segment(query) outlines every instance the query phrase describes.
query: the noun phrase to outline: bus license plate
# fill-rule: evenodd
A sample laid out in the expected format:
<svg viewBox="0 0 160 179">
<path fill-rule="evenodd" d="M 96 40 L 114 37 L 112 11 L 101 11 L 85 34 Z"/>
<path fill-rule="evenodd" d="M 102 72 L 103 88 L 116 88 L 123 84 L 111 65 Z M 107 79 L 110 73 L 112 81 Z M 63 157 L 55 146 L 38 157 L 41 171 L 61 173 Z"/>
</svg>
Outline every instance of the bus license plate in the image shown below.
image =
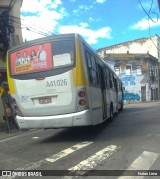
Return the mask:
<svg viewBox="0 0 160 179">
<path fill-rule="evenodd" d="M 52 99 L 49 97 L 44 97 L 37 99 L 39 100 L 39 104 L 45 104 L 52 103 Z"/>
</svg>

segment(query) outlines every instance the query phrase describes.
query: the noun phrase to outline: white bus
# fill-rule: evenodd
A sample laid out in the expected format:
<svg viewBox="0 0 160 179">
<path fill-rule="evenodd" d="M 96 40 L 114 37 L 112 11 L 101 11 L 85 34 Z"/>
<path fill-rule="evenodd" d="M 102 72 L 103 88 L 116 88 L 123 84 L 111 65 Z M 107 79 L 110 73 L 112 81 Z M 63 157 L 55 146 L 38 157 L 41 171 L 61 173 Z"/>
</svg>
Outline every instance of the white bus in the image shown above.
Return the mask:
<svg viewBox="0 0 160 179">
<path fill-rule="evenodd" d="M 9 50 L 8 55 L 7 62 L 8 80 L 10 92 L 18 108 L 16 119 L 21 129 L 38 128 L 43 128 L 45 129 L 54 128 L 95 125 L 102 123 L 108 119 L 113 120 L 114 113 L 115 113 L 123 109 L 123 95 L 122 82 L 115 74 L 83 39 L 79 34 L 62 34 L 60 35 L 52 36 L 39 39 L 24 43 Z"/>
</svg>

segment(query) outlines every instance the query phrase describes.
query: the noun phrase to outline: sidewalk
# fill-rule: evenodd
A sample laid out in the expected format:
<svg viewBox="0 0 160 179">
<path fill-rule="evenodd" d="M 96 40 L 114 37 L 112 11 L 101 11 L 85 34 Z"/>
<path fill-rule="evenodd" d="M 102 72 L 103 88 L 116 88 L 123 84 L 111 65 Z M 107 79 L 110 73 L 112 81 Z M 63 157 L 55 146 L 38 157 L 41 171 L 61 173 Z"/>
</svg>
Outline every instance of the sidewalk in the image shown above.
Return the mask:
<svg viewBox="0 0 160 179">
<path fill-rule="evenodd" d="M 124 102 L 124 105 L 137 104 L 145 103 L 149 103 L 160 102 L 160 100 L 156 100 L 148 101 L 133 101 L 132 100 Z"/>
<path fill-rule="evenodd" d="M 31 130 L 25 129 L 27 130 L 22 130 L 18 131 L 14 128 L 11 129 L 11 133 L 6 133 L 6 124 L 5 123 L 1 123 L 0 126 L 0 140 L 1 140 L 15 136 L 19 135 L 24 133 L 33 131 L 35 129 L 29 129 Z"/>
</svg>

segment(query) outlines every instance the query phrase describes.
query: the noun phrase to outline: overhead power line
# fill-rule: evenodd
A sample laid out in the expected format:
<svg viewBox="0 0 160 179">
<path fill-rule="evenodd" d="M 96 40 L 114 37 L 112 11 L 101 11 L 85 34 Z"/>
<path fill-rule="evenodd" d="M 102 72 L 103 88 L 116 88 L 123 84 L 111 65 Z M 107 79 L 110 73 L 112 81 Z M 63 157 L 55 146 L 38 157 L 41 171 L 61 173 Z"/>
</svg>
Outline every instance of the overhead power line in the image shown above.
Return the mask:
<svg viewBox="0 0 160 179">
<path fill-rule="evenodd" d="M 142 8 L 148 17 L 148 23 L 149 35 L 150 39 L 157 50 L 160 51 L 160 47 L 157 47 L 159 46 L 155 44 L 153 40 L 151 35 L 151 31 L 150 20 L 155 23 L 158 23 L 158 13 L 154 12 L 152 12 L 154 14 L 157 16 L 157 20 L 155 21 L 152 19 L 150 15 L 151 15 L 151 10 L 152 10 L 153 4 L 153 0 L 151 2 L 150 8 L 149 9 L 149 10 L 148 14 L 147 12 L 143 6 L 141 0 L 139 0 L 139 2 Z"/>
<path fill-rule="evenodd" d="M 34 27 L 37 27 L 38 29 L 41 29 L 44 30 L 46 32 L 51 34 L 53 34 L 53 32 L 41 26 L 39 26 L 37 24 L 35 24 L 33 22 L 27 22 L 28 21 L 22 18 L 19 18 L 14 16 L 9 16 L 14 19 L 15 22 L 16 21 L 17 23 L 20 22 L 26 24 L 26 26 L 28 26 L 28 24 L 30 23 L 30 25 L 29 26 L 34 26 Z M 31 24 L 33 24 L 31 25 Z"/>
<path fill-rule="evenodd" d="M 157 15 L 157 20 L 155 21 L 154 22 L 153 18 L 151 18 L 150 14 L 151 14 L 151 10 L 153 5 L 153 0 L 152 0 L 151 5 L 149 11 L 149 13 L 147 12 L 142 4 L 141 0 L 139 0 L 139 2 L 142 8 L 148 17 L 152 22 L 157 23 L 158 21 L 158 14 L 154 12 L 152 12 L 153 13 Z"/>
<path fill-rule="evenodd" d="M 30 31 L 34 30 L 34 32 L 38 32 L 38 33 L 40 32 L 42 36 L 42 32 L 45 36 L 54 35 L 52 34 L 56 35 L 60 33 L 53 31 L 51 31 L 41 26 L 38 26 L 37 24 L 30 22 L 29 22 L 26 20 L 22 18 L 20 18 L 13 16 L 9 16 L 11 17 L 10 20 L 10 24 L 12 21 L 12 23 L 14 22 L 15 23 L 23 26 L 23 30 L 25 26 L 26 28 L 26 30 L 30 30 Z M 39 30 L 40 29 L 42 30 Z"/>
<path fill-rule="evenodd" d="M 48 33 L 43 31 L 38 30 L 32 26 L 27 25 L 16 21 L 12 19 L 9 19 L 9 24 L 10 24 L 17 27 L 17 28 L 24 29 L 25 29 L 32 32 L 45 36 L 47 36 L 52 35 Z"/>
</svg>

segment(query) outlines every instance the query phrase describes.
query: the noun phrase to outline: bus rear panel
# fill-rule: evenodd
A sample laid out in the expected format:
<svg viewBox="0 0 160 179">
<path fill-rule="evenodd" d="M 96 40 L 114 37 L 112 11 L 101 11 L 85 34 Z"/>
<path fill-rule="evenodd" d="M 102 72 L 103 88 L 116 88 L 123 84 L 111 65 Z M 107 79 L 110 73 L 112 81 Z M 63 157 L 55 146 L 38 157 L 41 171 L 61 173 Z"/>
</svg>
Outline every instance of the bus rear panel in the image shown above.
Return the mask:
<svg viewBox="0 0 160 179">
<path fill-rule="evenodd" d="M 108 119 L 113 120 L 113 114 L 123 109 L 123 97 L 122 82 L 108 66 L 83 39 L 79 34 L 61 34 L 56 36 L 48 37 L 28 42 L 9 50 L 7 63 L 8 81 L 11 95 L 15 100 L 18 107 L 18 110 L 16 118 L 20 128 L 44 128 L 46 129 L 53 128 L 95 125 L 102 123 Z"/>
<path fill-rule="evenodd" d="M 34 41 L 34 44 L 28 43 L 22 47 L 17 48 L 9 51 L 9 63 L 8 63 L 10 71 L 9 78 L 12 76 L 15 94 L 12 94 L 12 96 L 16 101 L 18 108 L 18 113 L 16 117 L 18 123 L 21 128 L 53 128 L 66 127 L 79 126 L 92 125 L 92 122 L 86 100 L 86 78 L 83 71 L 83 64 L 79 62 L 80 60 L 78 49 L 81 49 L 75 46 L 80 46 L 78 41 L 75 40 L 77 39 L 72 37 L 68 39 L 55 39 L 49 40 L 44 42 L 43 40 L 39 42 Z M 81 84 L 76 84 L 79 79 L 81 80 Z M 40 56 L 43 52 L 43 60 Z M 82 98 L 79 94 L 83 94 Z"/>
</svg>

